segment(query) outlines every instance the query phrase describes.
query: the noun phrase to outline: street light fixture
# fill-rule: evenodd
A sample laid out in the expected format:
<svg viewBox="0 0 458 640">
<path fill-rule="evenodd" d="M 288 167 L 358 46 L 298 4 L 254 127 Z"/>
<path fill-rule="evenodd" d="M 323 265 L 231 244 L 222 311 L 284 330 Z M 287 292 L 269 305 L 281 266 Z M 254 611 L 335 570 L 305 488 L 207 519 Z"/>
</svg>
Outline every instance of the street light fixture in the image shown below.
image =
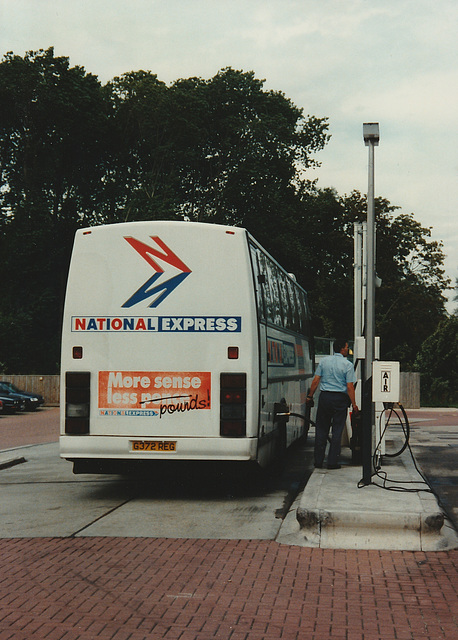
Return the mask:
<svg viewBox="0 0 458 640">
<path fill-rule="evenodd" d="M 379 123 L 364 123 L 363 126 L 363 136 L 366 146 L 372 143 L 377 147 L 379 143 Z"/>
</svg>

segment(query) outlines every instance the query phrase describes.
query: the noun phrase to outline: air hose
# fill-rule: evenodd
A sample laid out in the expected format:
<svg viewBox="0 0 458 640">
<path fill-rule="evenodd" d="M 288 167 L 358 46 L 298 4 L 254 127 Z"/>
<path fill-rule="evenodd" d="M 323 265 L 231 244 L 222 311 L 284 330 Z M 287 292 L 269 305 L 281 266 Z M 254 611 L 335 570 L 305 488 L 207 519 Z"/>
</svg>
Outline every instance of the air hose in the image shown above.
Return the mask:
<svg viewBox="0 0 458 640">
<path fill-rule="evenodd" d="M 401 455 L 409 445 L 410 437 L 410 426 L 408 418 L 404 408 L 401 404 L 397 403 L 402 416 L 402 418 L 398 412 L 394 407 L 394 403 L 385 403 L 384 409 L 380 416 L 380 428 L 382 423 L 382 419 L 386 412 L 390 412 L 386 421 L 383 433 L 381 433 L 380 440 L 375 450 L 377 452 L 392 418 L 393 414 L 396 417 L 398 422 L 402 428 L 405 437 L 402 445 L 400 449 L 393 453 L 385 453 L 384 456 L 393 458 Z"/>
</svg>

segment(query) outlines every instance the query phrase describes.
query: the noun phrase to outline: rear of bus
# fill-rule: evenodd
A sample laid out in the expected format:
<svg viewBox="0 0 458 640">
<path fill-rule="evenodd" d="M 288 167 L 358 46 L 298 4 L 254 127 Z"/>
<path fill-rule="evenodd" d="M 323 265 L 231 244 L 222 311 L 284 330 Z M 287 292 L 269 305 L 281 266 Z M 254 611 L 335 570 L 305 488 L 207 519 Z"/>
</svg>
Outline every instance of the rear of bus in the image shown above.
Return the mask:
<svg viewBox="0 0 458 640">
<path fill-rule="evenodd" d="M 243 229 L 198 223 L 161 221 L 127 223 L 89 228 L 77 231 L 69 274 L 63 324 L 62 348 L 60 456 L 73 462 L 75 473 L 121 471 L 133 464 L 159 460 L 222 460 L 247 461 L 256 459 L 259 416 L 259 363 L 257 321 L 247 234 Z"/>
</svg>

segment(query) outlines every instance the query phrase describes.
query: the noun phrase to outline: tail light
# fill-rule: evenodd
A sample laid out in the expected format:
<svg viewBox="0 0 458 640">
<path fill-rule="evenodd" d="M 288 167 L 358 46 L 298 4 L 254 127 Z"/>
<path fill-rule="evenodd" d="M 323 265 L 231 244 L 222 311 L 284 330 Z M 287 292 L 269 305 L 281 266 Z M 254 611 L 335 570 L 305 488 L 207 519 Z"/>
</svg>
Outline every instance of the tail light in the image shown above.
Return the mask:
<svg viewBox="0 0 458 640">
<path fill-rule="evenodd" d="M 231 347 L 228 347 L 228 359 L 238 359 L 239 357 L 239 347 L 235 346 Z"/>
<path fill-rule="evenodd" d="M 81 346 L 74 346 L 72 350 L 73 359 L 82 359 L 83 357 L 83 347 Z"/>
<path fill-rule="evenodd" d="M 222 373 L 220 379 L 220 435 L 230 437 L 242 437 L 246 436 L 246 374 Z"/>
<path fill-rule="evenodd" d="M 89 433 L 90 388 L 90 373 L 86 372 L 67 372 L 65 380 L 66 387 L 65 390 L 65 433 L 72 435 L 84 435 Z"/>
</svg>

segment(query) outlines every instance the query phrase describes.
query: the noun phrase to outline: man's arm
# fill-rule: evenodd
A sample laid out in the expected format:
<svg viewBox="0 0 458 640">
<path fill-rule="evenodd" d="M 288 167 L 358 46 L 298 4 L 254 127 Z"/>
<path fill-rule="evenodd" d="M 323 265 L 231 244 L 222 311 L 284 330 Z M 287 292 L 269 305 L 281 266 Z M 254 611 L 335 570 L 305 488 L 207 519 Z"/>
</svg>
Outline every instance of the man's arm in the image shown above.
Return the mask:
<svg viewBox="0 0 458 640">
<path fill-rule="evenodd" d="M 347 383 L 347 391 L 348 395 L 349 395 L 353 410 L 356 412 L 359 412 L 359 409 L 356 403 L 354 383 Z"/>
<path fill-rule="evenodd" d="M 311 400 L 316 390 L 319 385 L 321 378 L 320 376 L 316 375 L 315 376 L 312 381 L 312 382 L 307 398 Z"/>
</svg>

